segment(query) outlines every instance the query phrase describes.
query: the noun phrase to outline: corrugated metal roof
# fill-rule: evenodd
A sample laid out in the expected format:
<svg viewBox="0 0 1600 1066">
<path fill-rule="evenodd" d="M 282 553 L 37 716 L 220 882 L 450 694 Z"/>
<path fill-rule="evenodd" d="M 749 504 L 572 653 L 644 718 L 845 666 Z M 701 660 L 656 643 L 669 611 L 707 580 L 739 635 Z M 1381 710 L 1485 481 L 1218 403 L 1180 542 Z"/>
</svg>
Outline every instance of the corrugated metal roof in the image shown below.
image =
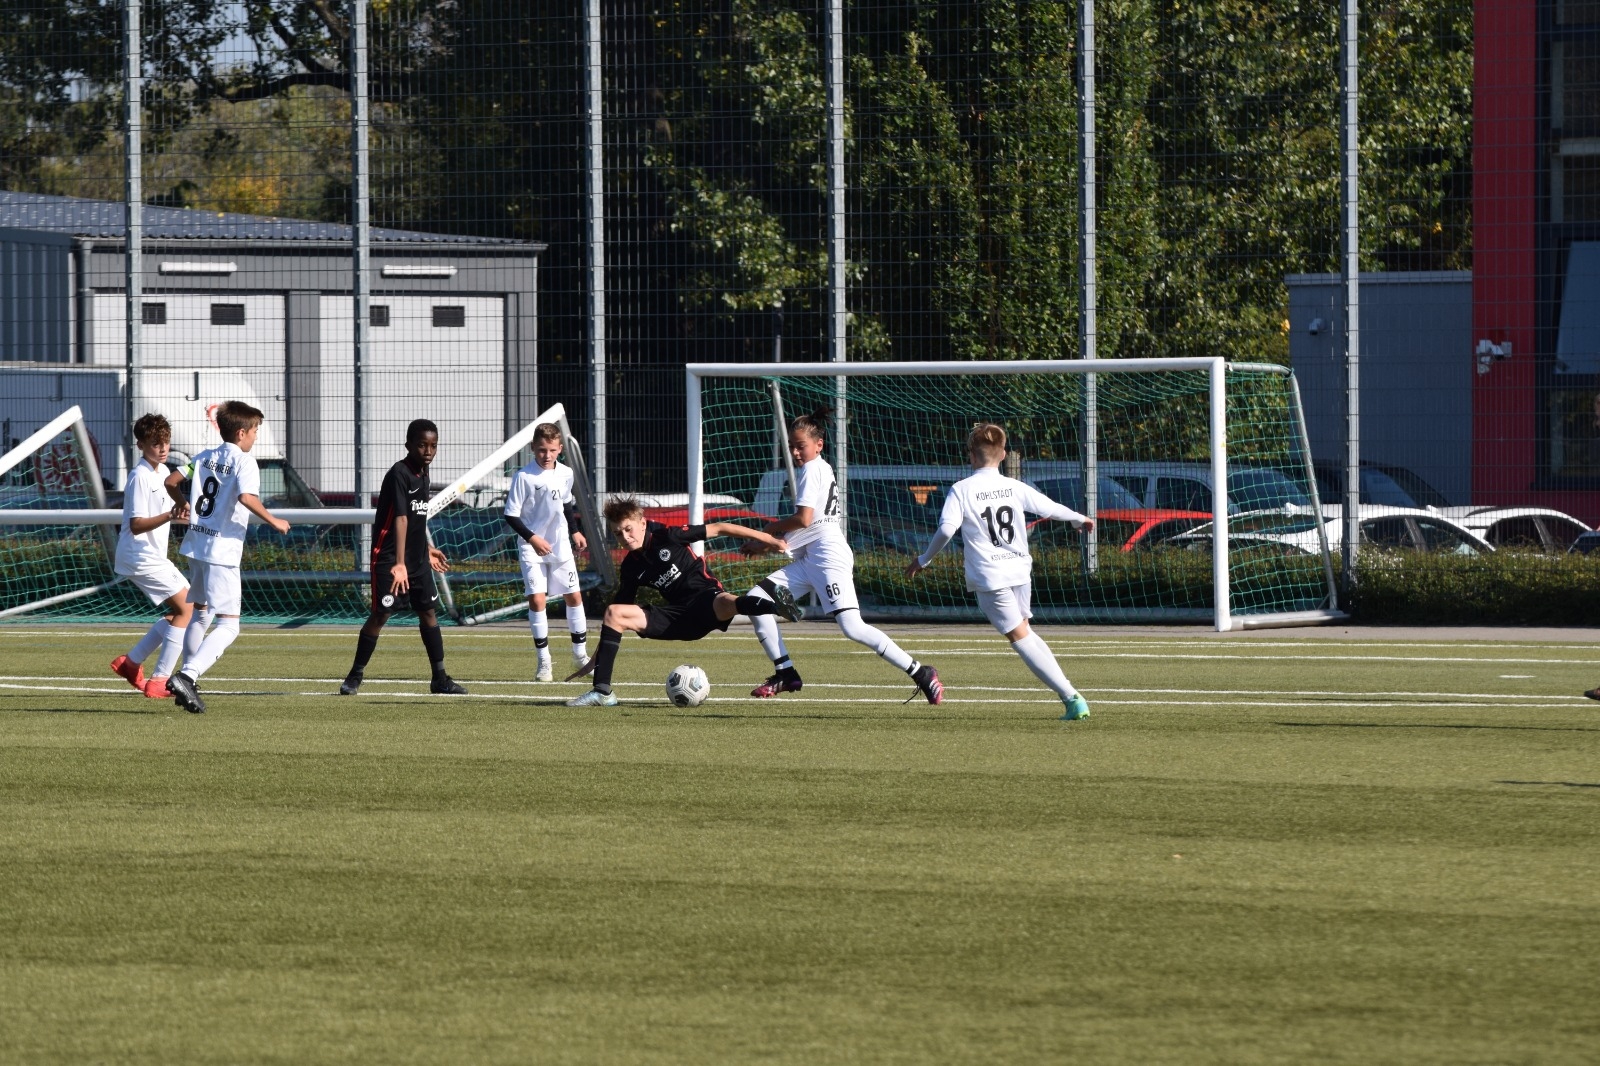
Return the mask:
<svg viewBox="0 0 1600 1066">
<path fill-rule="evenodd" d="M 145 240 L 207 240 L 351 242 L 351 226 L 339 224 L 233 213 L 147 206 L 142 209 Z M 0 190 L 0 227 L 57 233 L 90 238 L 124 239 L 125 231 L 125 208 L 124 203 Z M 524 241 L 374 228 L 370 231 L 373 243 L 425 243 L 472 246 L 529 246 Z"/>
</svg>

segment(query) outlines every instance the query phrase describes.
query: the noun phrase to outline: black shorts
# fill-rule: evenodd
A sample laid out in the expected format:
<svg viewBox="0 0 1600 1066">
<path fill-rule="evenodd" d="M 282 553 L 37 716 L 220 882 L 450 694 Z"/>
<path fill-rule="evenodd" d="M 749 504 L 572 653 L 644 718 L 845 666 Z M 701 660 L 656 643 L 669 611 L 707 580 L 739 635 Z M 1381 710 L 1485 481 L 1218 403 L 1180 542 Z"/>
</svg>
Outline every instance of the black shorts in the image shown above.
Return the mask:
<svg viewBox="0 0 1600 1066">
<path fill-rule="evenodd" d="M 436 609 L 439 603 L 432 567 L 425 562 L 420 568 L 408 565 L 409 587 L 407 593 L 397 596 L 391 594 L 392 572 L 390 566 L 379 564 L 374 567 L 372 585 L 372 608 L 374 612 L 388 613 L 400 610 L 408 610 L 419 613 Z"/>
<path fill-rule="evenodd" d="M 715 590 L 704 590 L 684 605 L 645 606 L 646 625 L 640 635 L 646 638 L 659 640 L 688 641 L 698 640 L 714 630 L 726 631 L 732 619 L 718 619 L 714 605 L 719 592 Z"/>
</svg>

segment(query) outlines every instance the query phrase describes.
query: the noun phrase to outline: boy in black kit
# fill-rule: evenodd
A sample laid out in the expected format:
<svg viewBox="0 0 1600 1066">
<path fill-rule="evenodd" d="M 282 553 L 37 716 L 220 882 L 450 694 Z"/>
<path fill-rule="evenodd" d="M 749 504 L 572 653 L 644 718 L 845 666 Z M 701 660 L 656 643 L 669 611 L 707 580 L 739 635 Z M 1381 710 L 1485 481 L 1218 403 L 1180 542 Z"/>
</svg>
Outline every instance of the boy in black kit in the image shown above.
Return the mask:
<svg viewBox="0 0 1600 1066">
<path fill-rule="evenodd" d="M 594 671 L 593 689 L 567 702 L 569 706 L 613 706 L 619 702 L 611 690 L 611 676 L 623 633 L 631 630 L 648 639 L 696 641 L 714 629 L 725 631 L 735 614 L 777 614 L 794 622 L 801 612 L 785 589 L 779 588 L 772 599 L 733 595 L 725 591 L 690 545 L 716 536 L 731 536 L 764 545 L 768 549 L 786 551 L 786 542 L 755 529 L 728 522 L 673 528 L 646 519 L 638 501 L 624 497 L 607 503 L 604 514 L 620 545 L 628 551 L 619 568 L 619 589 L 605 613 L 598 650 L 588 665 L 568 677 L 567 681 Z M 633 601 L 641 584 L 655 589 L 667 603 L 663 606 L 639 606 Z"/>
<path fill-rule="evenodd" d="M 361 630 L 353 666 L 338 691 L 340 695 L 356 695 L 387 618 L 395 608 L 412 610 L 418 615 L 421 637 L 432 667 L 431 693 L 463 696 L 467 691 L 445 673 L 443 644 L 435 609 L 438 598 L 432 574 L 450 569 L 444 554 L 430 545 L 427 537 L 428 469 L 438 450 L 438 429 L 430 420 L 420 419 L 410 422 L 406 436 L 407 456 L 388 470 L 382 483 L 373 528 L 371 613 Z"/>
</svg>

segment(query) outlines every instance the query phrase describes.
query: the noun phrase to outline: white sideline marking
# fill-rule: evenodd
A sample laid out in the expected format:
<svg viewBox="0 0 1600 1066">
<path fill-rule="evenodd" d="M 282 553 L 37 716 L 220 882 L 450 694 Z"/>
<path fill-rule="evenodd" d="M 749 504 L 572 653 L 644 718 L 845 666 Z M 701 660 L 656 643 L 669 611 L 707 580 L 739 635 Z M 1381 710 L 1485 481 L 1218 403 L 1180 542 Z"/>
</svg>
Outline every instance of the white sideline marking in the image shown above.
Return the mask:
<svg viewBox="0 0 1600 1066">
<path fill-rule="evenodd" d="M 1177 707 L 1387 708 L 1392 709 L 1466 708 L 1485 709 L 1485 703 L 1460 701 L 1549 700 L 1582 701 L 1584 696 L 1551 696 L 1481 693 L 1369 692 L 1110 688 L 1096 691 L 1124 695 L 1147 693 L 1154 697 L 1177 695 L 1185 697 Z M 325 683 L 329 688 L 305 691 L 238 689 L 207 689 L 202 695 L 323 697 L 334 696 L 338 679 L 292 678 L 229 678 L 229 682 Z M 778 702 L 760 701 L 763 706 L 775 708 L 800 704 L 902 704 L 903 697 L 893 693 L 883 697 L 805 696 Z M 0 682 L 0 690 L 75 693 L 122 693 L 122 688 L 91 685 L 9 683 L 30 678 L 11 676 Z M 568 696 L 555 690 L 543 689 L 537 692 L 469 693 L 467 698 L 529 701 L 544 705 L 560 705 Z M 1038 697 L 994 699 L 962 697 L 947 689 L 946 704 L 1059 704 L 1059 699 Z M 1095 697 L 1091 706 L 1136 706 L 1175 705 L 1166 699 L 1110 699 Z M 1525 710 L 1571 710 L 1574 703 L 1523 703 L 1516 705 Z M 425 691 L 387 690 L 381 695 L 411 698 L 435 698 L 435 694 Z M 811 688 L 846 689 L 885 689 L 889 685 L 819 684 Z M 751 703 L 750 696 L 710 696 L 707 703 Z M 471 685 L 531 685 L 548 683 L 512 681 L 462 681 Z M 1039 693 L 1037 688 L 989 688 L 983 691 L 993 693 Z M 618 682 L 616 688 L 658 688 L 658 682 Z M 417 682 L 394 679 L 369 679 L 365 684 L 408 685 Z M 1195 700 L 1195 695 L 1254 697 L 1245 699 Z M 46 677 L 31 680 L 60 682 L 87 679 Z M 586 690 L 574 683 L 573 692 Z"/>
<path fill-rule="evenodd" d="M 1568 700 L 1578 703 L 1587 699 L 1583 695 L 1395 690 L 1350 691 L 1346 690 L 1208 689 L 1194 688 L 1097 687 L 1090 693 L 1169 695 L 1288 697 L 1375 699 L 1414 697 L 1459 700 Z M 231 676 L 225 680 L 232 683 L 324 684 L 337 687 L 343 678 Z M 563 683 L 525 680 L 475 679 L 460 678 L 461 683 L 482 686 L 525 686 L 554 694 L 555 689 L 544 687 Z M 0 681 L 69 682 L 74 681 L 97 682 L 99 677 L 51 675 L 0 675 Z M 880 684 L 807 682 L 805 689 L 886 690 L 898 687 L 892 681 Z M 983 691 L 997 693 L 1039 693 L 1041 686 L 999 686 L 985 685 Z M 420 683 L 415 679 L 365 678 L 362 685 L 414 685 Z M 613 681 L 613 687 L 651 688 L 661 686 L 657 681 Z M 72 690 L 118 692 L 119 687 L 77 688 Z M 570 683 L 580 691 L 589 686 L 581 680 Z M 26 688 L 32 686 L 0 684 L 4 688 Z M 961 686 L 946 691 L 963 691 Z M 719 682 L 732 687 L 735 683 Z"/>
<path fill-rule="evenodd" d="M 1247 639 L 1234 646 L 1254 648 L 1294 648 L 1323 647 L 1332 649 L 1375 648 L 1530 650 L 1553 651 L 1564 643 L 1353 641 L 1308 638 L 1303 640 L 1279 640 Z M 1079 648 L 1102 646 L 1152 648 L 1179 647 L 1213 648 L 1226 647 L 1227 636 L 1198 639 L 1172 639 L 1136 636 L 1120 637 L 1080 637 L 1072 635 L 1068 627 L 1048 626 L 1048 634 L 1052 643 Z M 354 624 L 311 625 L 289 629 L 251 624 L 247 618 L 244 625 L 250 638 L 317 638 L 353 642 Z M 45 636 L 56 638 L 122 639 L 128 636 L 140 623 L 129 623 L 127 628 L 116 630 L 87 630 L 75 626 L 56 629 L 20 629 L 0 625 L 0 632 L 8 636 Z M 983 636 L 933 636 L 917 633 L 903 633 L 904 642 L 921 646 L 962 645 L 978 649 L 993 649 L 1001 640 L 1000 636 L 985 628 Z M 498 631 L 450 626 L 448 640 L 517 640 L 532 643 L 526 629 Z M 835 643 L 845 639 L 837 633 L 784 635 L 787 642 Z M 707 644 L 745 643 L 749 634 L 716 634 L 705 639 Z M 1542 661 L 1546 660 L 1492 660 L 1470 659 L 1465 661 Z M 1455 658 L 1422 661 L 1464 661 Z M 982 623 L 961 623 L 976 628 Z M 941 650 L 960 651 L 961 647 Z"/>
</svg>

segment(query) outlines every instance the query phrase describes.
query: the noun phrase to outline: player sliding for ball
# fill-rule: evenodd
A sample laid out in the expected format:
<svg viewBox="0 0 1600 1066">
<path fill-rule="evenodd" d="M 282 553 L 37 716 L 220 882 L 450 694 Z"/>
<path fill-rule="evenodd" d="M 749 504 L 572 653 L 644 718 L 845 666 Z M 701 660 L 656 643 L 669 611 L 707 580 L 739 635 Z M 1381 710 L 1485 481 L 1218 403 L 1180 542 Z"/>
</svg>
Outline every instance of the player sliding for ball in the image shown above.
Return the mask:
<svg viewBox="0 0 1600 1066">
<path fill-rule="evenodd" d="M 604 514 L 618 541 L 627 552 L 619 568 L 619 588 L 604 615 L 598 649 L 589 664 L 570 675 L 568 681 L 592 672 L 594 677 L 592 690 L 568 701 L 568 707 L 611 706 L 618 704 L 610 683 L 623 632 L 636 632 L 648 639 L 691 641 L 700 639 L 713 630 L 725 631 L 735 615 L 778 615 L 794 622 L 801 612 L 786 591 L 770 598 L 736 597 L 726 591 L 691 545 L 717 536 L 733 536 L 781 552 L 789 550 L 784 539 L 727 521 L 673 528 L 646 519 L 639 501 L 622 497 L 606 504 Z M 654 588 L 667 603 L 663 606 L 638 606 L 634 601 L 640 585 Z"/>
<path fill-rule="evenodd" d="M 940 524 L 926 552 L 908 565 L 907 576 L 916 577 L 959 530 L 963 537 L 966 584 L 995 628 L 1006 635 L 1029 669 L 1061 698 L 1065 707 L 1064 720 L 1075 720 L 1090 717 L 1088 704 L 1062 672 L 1046 642 L 1029 628 L 1032 560 L 1028 547 L 1025 512 L 1069 522 L 1084 532 L 1093 532 L 1093 520 L 1056 502 L 1025 483 L 1002 475 L 999 468 L 1006 455 L 1006 433 L 998 424 L 976 423 L 966 443 L 974 474 L 951 487 L 943 507 Z"/>
</svg>

